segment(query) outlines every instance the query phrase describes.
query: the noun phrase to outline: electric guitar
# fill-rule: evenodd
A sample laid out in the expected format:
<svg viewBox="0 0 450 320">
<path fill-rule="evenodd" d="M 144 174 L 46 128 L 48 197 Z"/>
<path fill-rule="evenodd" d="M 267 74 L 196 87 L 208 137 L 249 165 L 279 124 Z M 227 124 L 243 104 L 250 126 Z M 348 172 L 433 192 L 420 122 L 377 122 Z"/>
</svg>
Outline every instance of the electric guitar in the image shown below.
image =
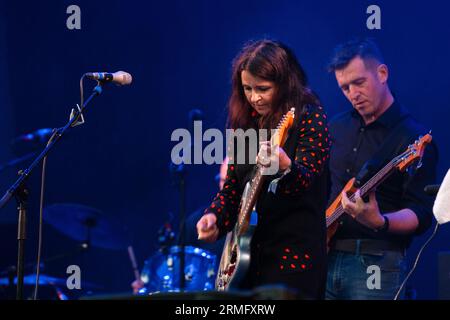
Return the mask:
<svg viewBox="0 0 450 320">
<path fill-rule="evenodd" d="M 429 133 L 424 136 L 420 136 L 413 144 L 408 146 L 407 150 L 393 159 L 386 165 L 360 188 L 360 196 L 363 197 L 370 193 L 395 171 L 398 170 L 402 172 L 409 168 L 413 163 L 417 163 L 415 168 L 420 168 L 423 154 L 426 146 L 432 141 L 432 137 Z M 336 232 L 339 225 L 338 220 L 345 212 L 341 204 L 342 192 L 336 198 L 326 211 L 327 241 L 328 248 L 329 248 L 331 239 Z M 349 200 L 354 200 L 354 194 L 357 189 L 355 186 L 355 178 L 351 178 L 342 190 L 349 195 Z"/>
<path fill-rule="evenodd" d="M 266 177 L 264 173 L 265 167 L 256 163 L 256 169 L 251 179 L 246 185 L 241 199 L 237 221 L 232 231 L 228 232 L 224 245 L 215 285 L 218 291 L 224 291 L 237 286 L 242 280 L 247 272 L 250 262 L 250 248 L 251 240 L 257 223 L 252 223 L 256 217 L 256 212 L 254 212 L 254 208 Z M 295 109 L 291 108 L 281 119 L 271 140 L 272 147 L 279 145 L 281 148 L 286 141 L 288 130 L 293 124 Z"/>
</svg>

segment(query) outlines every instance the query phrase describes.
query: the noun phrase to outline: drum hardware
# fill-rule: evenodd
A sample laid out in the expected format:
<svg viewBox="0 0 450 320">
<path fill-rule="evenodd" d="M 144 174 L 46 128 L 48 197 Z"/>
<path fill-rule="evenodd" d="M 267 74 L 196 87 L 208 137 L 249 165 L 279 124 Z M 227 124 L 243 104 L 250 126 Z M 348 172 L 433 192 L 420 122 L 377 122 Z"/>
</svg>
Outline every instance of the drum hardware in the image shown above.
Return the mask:
<svg viewBox="0 0 450 320">
<path fill-rule="evenodd" d="M 49 206 L 44 209 L 44 220 L 58 231 L 73 239 L 82 242 L 87 247 L 93 246 L 94 247 L 112 250 L 119 250 L 128 248 L 130 240 L 126 230 L 121 223 L 103 214 L 100 210 L 79 204 L 65 203 L 60 204 L 54 204 Z"/>
<path fill-rule="evenodd" d="M 39 285 L 54 286 L 66 286 L 67 279 L 54 277 L 43 274 L 39 274 Z M 24 276 L 24 285 L 34 286 L 36 282 L 36 274 L 31 274 Z M 97 289 L 101 287 L 96 284 L 90 282 L 82 281 L 81 286 L 82 288 L 91 289 Z M 0 285 L 10 285 L 10 280 L 12 279 L 6 278 L 0 278 Z M 14 279 L 14 284 L 18 283 L 17 282 L 17 278 Z"/>
<path fill-rule="evenodd" d="M 181 249 L 179 255 L 179 280 L 180 284 L 179 287 L 182 292 L 185 288 L 185 276 L 183 275 L 185 268 L 185 232 L 186 210 L 186 184 L 187 166 L 185 165 L 186 155 L 181 155 L 182 162 L 178 163 L 170 162 L 169 167 L 172 183 L 172 185 L 177 185 L 179 192 L 179 235 L 177 244 Z M 194 132 L 195 122 L 203 120 L 203 111 L 199 109 L 191 109 L 188 115 L 189 123 L 189 131 L 193 136 Z M 191 145 L 191 149 L 195 146 Z"/>
</svg>

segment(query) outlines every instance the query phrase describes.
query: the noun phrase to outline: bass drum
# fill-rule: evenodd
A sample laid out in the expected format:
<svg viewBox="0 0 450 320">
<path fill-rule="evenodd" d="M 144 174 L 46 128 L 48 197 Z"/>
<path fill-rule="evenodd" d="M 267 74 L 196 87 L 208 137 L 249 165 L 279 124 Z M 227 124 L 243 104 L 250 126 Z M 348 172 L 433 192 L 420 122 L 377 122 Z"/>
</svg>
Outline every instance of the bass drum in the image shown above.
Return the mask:
<svg viewBox="0 0 450 320">
<path fill-rule="evenodd" d="M 180 278 L 179 274 L 180 266 L 180 255 L 181 251 L 179 246 L 173 246 L 158 252 L 145 261 L 144 267 L 141 273 L 141 279 L 144 284 L 144 288 L 139 291 L 138 295 L 146 295 L 159 292 L 176 292 L 180 291 Z M 204 291 L 213 290 L 216 274 L 216 256 L 205 250 L 190 246 L 185 246 L 185 287 L 184 291 Z"/>
</svg>

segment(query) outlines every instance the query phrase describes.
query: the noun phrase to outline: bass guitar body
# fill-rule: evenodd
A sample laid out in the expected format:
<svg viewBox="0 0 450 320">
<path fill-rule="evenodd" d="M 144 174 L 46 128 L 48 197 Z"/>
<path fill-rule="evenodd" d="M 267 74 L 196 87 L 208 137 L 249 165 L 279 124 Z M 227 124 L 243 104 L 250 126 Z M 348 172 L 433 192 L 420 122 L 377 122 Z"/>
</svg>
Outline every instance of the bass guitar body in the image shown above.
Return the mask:
<svg viewBox="0 0 450 320">
<path fill-rule="evenodd" d="M 242 222 L 244 227 L 240 229 L 240 235 L 235 229 L 227 233 L 226 240 L 224 246 L 216 280 L 216 289 L 219 291 L 224 291 L 230 288 L 237 288 L 247 273 L 250 264 L 251 248 L 251 242 L 257 223 L 257 214 L 254 210 L 250 216 L 250 220 Z M 242 197 L 242 204 L 245 206 L 246 201 L 248 201 L 248 195 L 251 184 L 247 184 Z"/>
<path fill-rule="evenodd" d="M 329 251 L 330 242 L 337 230 L 339 225 L 339 221 L 337 220 L 332 222 L 328 225 L 329 221 L 330 220 L 328 220 L 341 204 L 342 197 L 341 193 L 345 192 L 349 195 L 354 194 L 357 190 L 354 186 L 355 178 L 353 178 L 347 182 L 342 191 L 328 208 L 326 211 L 327 223 L 327 247 Z"/>
</svg>

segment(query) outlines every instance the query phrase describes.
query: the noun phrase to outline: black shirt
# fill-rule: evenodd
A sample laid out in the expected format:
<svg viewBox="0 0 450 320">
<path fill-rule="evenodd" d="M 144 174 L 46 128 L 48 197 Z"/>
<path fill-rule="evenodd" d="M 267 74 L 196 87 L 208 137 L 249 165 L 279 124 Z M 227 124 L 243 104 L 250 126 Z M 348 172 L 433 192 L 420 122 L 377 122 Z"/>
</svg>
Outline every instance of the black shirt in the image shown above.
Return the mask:
<svg viewBox="0 0 450 320">
<path fill-rule="evenodd" d="M 376 121 L 368 125 L 365 124 L 362 118 L 354 109 L 340 114 L 333 118 L 330 122 L 330 132 L 332 139 L 332 145 L 330 159 L 331 188 L 329 204 L 337 197 L 350 179 L 357 176 L 365 163 L 369 161 L 371 170 L 365 177 L 370 178 L 392 159 L 406 150 L 408 146 L 420 137 L 426 134 L 430 131 L 415 120 L 408 111 L 395 101 Z M 433 142 L 426 147 L 422 161 L 423 165 L 412 175 L 406 172 L 396 171 L 377 188 L 376 195 L 381 213 L 387 213 L 409 208 L 418 216 L 419 224 L 415 234 L 421 234 L 429 228 L 432 220 L 432 209 L 433 199 L 422 191 L 426 185 L 435 183 L 437 156 L 437 147 Z M 339 228 L 334 238 L 339 239 L 351 238 L 360 239 L 380 239 L 400 241 L 407 247 L 413 235 L 401 235 L 386 233 L 377 233 L 361 224 L 345 213 L 341 219 Z"/>
</svg>

